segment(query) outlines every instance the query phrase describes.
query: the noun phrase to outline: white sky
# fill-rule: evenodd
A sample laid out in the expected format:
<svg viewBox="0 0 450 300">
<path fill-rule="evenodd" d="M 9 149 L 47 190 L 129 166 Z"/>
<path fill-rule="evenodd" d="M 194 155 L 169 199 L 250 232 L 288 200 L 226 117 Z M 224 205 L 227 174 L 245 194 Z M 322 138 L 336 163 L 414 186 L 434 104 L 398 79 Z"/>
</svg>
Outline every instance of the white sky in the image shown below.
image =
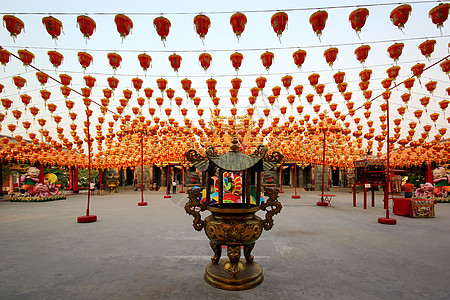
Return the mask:
<svg viewBox="0 0 450 300">
<path fill-rule="evenodd" d="M 374 97 L 383 92 L 381 80 L 387 78 L 386 69 L 396 64 L 388 56 L 386 49 L 396 41 L 404 42 L 405 47 L 398 63 L 401 68 L 397 83 L 411 76 L 411 66 L 419 62 L 430 65 L 448 55 L 450 25 L 446 21 L 441 33 L 428 17 L 428 12 L 437 2 L 408 2 L 412 7 L 412 13 L 402 33 L 389 20 L 390 13 L 398 4 L 375 6 L 379 3 L 395 3 L 391 1 L 101 1 L 77 1 L 72 4 L 64 1 L 9 1 L 2 3 L 3 14 L 16 14 L 25 24 L 25 29 L 14 42 L 5 28 L 0 28 L 0 46 L 15 54 L 20 49 L 27 49 L 36 55 L 34 65 L 53 76 L 66 73 L 73 77 L 71 88 L 79 90 L 84 86 L 83 75 L 92 75 L 98 80 L 90 98 L 98 102 L 103 96 L 102 89 L 108 87 L 106 78 L 113 75 L 121 81 L 109 106 L 113 112 L 123 96 L 122 89 L 133 90 L 133 96 L 124 114 L 132 114 L 131 107 L 138 106 L 136 99 L 138 95 L 132 86 L 131 79 L 137 76 L 144 80 L 143 88 L 150 87 L 155 91 L 149 107 L 158 108 L 154 99 L 160 95 L 155 79 L 162 77 L 168 80 L 168 86 L 176 91 L 175 95 L 185 98 L 182 107 L 189 108 L 189 116 L 193 121 L 199 118 L 192 102 L 188 101 L 180 82 L 184 77 L 190 78 L 205 111 L 204 119 L 211 117 L 208 108 L 213 106 L 206 87 L 206 80 L 211 77 L 217 80 L 217 96 L 221 98 L 219 107 L 224 115 L 229 115 L 231 79 L 237 76 L 243 80 L 239 93 L 238 114 L 243 115 L 249 106 L 250 88 L 256 86 L 255 79 L 261 75 L 267 78 L 264 96 L 257 99 L 255 117 L 260 118 L 274 86 L 282 86 L 281 79 L 286 73 L 294 77 L 289 93 L 294 94 L 293 86 L 301 84 L 305 87 L 301 102 L 296 98 L 293 112 L 286 99 L 287 91 L 283 88 L 279 101 L 274 107 L 270 117 L 280 116 L 279 106 L 288 106 L 288 115 L 298 116 L 295 107 L 301 104 L 305 107 L 304 112 L 315 116 L 304 95 L 315 93 L 307 78 L 315 71 L 321 75 L 319 82 L 325 84 L 325 93 L 334 93 L 333 102 L 338 104 L 338 110 L 346 114 L 345 101 L 338 91 L 332 75 L 341 70 L 346 73 L 347 91 L 353 92 L 352 100 L 357 108 L 366 101 L 358 85 L 360 79 L 358 75 L 364 68 L 355 58 L 354 51 L 359 45 L 368 44 L 372 48 L 364 66 L 373 70 L 370 86 Z M 416 81 L 403 123 L 403 139 L 408 128 L 408 122 L 417 121 L 412 112 L 423 108 L 418 100 L 424 96 L 431 96 L 430 103 L 419 124 L 414 139 L 419 139 L 422 125 L 432 122 L 428 115 L 434 112 L 441 113 L 436 128 L 450 127 L 438 105 L 439 100 L 450 99 L 445 90 L 449 87 L 449 80 L 438 65 L 422 74 L 422 86 Z M 27 79 L 27 84 L 20 92 L 32 96 L 31 106 L 40 107 L 40 117 L 47 119 L 47 129 L 54 133 L 56 127 L 39 94 L 40 87 L 33 69 L 23 67 L 21 62 L 12 57 L 10 63 L 0 71 L 0 82 L 5 88 L 0 97 L 14 100 L 12 109 L 24 110 L 19 95 L 12 81 L 12 76 L 19 75 Z M 64 133 L 68 137 L 70 120 L 58 85 L 50 81 L 45 88 L 53 93 L 49 101 L 58 105 L 56 114 L 64 117 L 61 126 L 67 128 Z M 359 36 L 353 31 L 348 20 L 349 15 L 358 6 L 369 8 L 370 14 Z M 76 25 L 76 16 L 86 13 L 97 22 L 97 28 L 92 37 L 86 42 Z M 314 33 L 309 22 L 309 16 L 322 7 L 328 12 L 328 19 L 320 41 Z M 173 23 L 165 47 L 153 27 L 153 19 L 161 13 Z M 279 41 L 270 24 L 270 19 L 276 10 L 288 12 L 288 27 Z M 41 18 L 52 15 L 62 21 L 64 33 L 54 42 L 44 28 Z M 122 41 L 114 23 L 115 13 L 124 13 L 132 19 L 134 26 L 131 34 Z M 238 42 L 229 24 L 230 16 L 237 11 L 245 12 L 248 20 L 246 28 Z M 193 19 L 198 13 L 205 13 L 211 20 L 211 26 L 203 44 L 194 30 Z M 391 96 L 391 119 L 398 118 L 397 107 L 404 105 L 399 96 L 407 91 L 401 85 Z M 438 42 L 429 61 L 421 55 L 418 45 L 431 37 Z M 84 106 L 80 97 L 72 92 L 70 99 L 76 103 L 74 111 L 78 113 L 79 135 L 83 136 L 80 123 L 84 120 Z M 78 51 L 86 51 L 94 57 L 93 63 L 84 74 L 77 57 Z M 56 73 L 47 56 L 48 50 L 56 50 L 64 55 L 64 60 Z M 106 58 L 108 52 L 117 52 L 124 58 L 115 75 Z M 330 47 L 338 47 L 338 58 L 331 70 L 322 53 Z M 298 69 L 293 62 L 292 53 L 299 48 L 308 52 L 303 68 Z M 147 53 L 153 58 L 152 67 L 144 74 L 136 56 L 141 53 Z M 275 60 L 268 73 L 262 65 L 260 55 L 267 50 L 275 53 Z M 237 50 L 244 55 L 242 66 L 237 75 L 228 57 Z M 209 52 L 214 59 L 206 74 L 197 60 L 201 52 Z M 178 76 L 170 66 L 168 56 L 175 52 L 183 57 Z M 379 122 L 381 97 L 372 103 L 372 121 Z M 21 122 L 32 117 L 28 110 L 22 116 L 15 134 L 26 135 Z M 431 80 L 439 81 L 433 96 L 425 89 L 424 84 Z M 9 134 L 6 124 L 16 123 L 10 112 L 2 124 L 2 134 Z M 321 111 L 329 109 L 324 99 L 316 95 L 314 104 L 322 104 Z M 174 102 L 172 116 L 182 124 L 182 118 Z M 366 130 L 364 109 L 357 112 Z M 94 116 L 100 116 L 100 109 L 93 104 Z M 147 103 L 144 107 L 144 115 L 149 116 Z M 106 121 L 112 120 L 112 114 L 107 114 Z M 31 131 L 39 129 L 36 121 Z M 170 104 L 166 98 L 163 109 Z M 375 136 L 382 131 L 377 126 Z M 433 128 L 431 138 L 438 132 Z M 0 107 L 0 112 L 5 113 L 4 107 Z M 145 97 L 142 89 L 139 96 Z"/>
</svg>

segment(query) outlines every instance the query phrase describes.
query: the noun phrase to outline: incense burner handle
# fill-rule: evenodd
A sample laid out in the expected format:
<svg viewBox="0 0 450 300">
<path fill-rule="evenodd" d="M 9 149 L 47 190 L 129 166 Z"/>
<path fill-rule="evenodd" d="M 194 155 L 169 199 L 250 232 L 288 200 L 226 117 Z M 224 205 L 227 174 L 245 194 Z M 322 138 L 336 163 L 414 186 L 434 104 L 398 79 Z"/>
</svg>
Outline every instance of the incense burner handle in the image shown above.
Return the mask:
<svg viewBox="0 0 450 300">
<path fill-rule="evenodd" d="M 273 216 L 277 214 L 281 211 L 282 207 L 281 203 L 278 200 L 278 195 L 279 191 L 280 190 L 271 188 L 265 187 L 264 188 L 264 195 L 269 197 L 268 200 L 261 204 L 261 209 L 262 211 L 266 211 L 266 216 L 264 220 L 261 222 L 263 222 L 263 226 L 265 230 L 270 230 L 273 226 L 274 222 L 273 221 Z"/>
<path fill-rule="evenodd" d="M 201 189 L 195 189 L 193 190 L 191 189 L 187 191 L 189 200 L 185 205 L 185 209 L 186 213 L 193 216 L 194 217 L 193 224 L 194 229 L 198 231 L 201 231 L 205 225 L 205 221 L 201 219 L 201 215 L 200 212 L 204 211 L 206 208 L 206 203 L 202 203 L 198 200 L 202 196 Z"/>
</svg>

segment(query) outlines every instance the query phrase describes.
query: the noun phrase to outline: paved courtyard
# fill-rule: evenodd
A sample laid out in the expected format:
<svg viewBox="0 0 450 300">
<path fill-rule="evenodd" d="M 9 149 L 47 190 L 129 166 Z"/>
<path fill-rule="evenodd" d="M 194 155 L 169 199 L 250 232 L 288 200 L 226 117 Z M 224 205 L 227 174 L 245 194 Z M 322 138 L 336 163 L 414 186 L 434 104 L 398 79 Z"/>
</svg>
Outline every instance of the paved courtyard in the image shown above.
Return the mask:
<svg viewBox="0 0 450 300">
<path fill-rule="evenodd" d="M 318 192 L 301 192 L 302 199 L 291 199 L 292 190 L 287 190 L 279 199 L 284 206 L 280 214 L 276 216 L 274 228 L 265 232 L 257 242 L 253 253 L 255 260 L 262 266 L 265 278 L 260 286 L 246 291 L 227 291 L 214 288 L 204 282 L 203 273 L 212 253 L 204 232 L 196 232 L 192 226 L 192 217 L 185 213 L 183 207 L 187 199 L 186 194 L 176 194 L 166 200 L 161 192 L 144 192 L 147 207 L 139 207 L 140 193 L 122 188 L 118 194 L 92 195 L 91 212 L 99 217 L 97 223 L 77 224 L 77 217 L 85 214 L 87 194 L 69 195 L 66 200 L 41 203 L 22 203 L 0 202 L 0 299 L 287 299 L 450 299 L 450 204 L 437 204 L 435 219 L 415 219 L 392 215 L 399 222 L 394 226 L 378 224 L 377 218 L 384 216 L 381 192 L 376 193 L 376 206 L 362 209 L 362 193 L 358 193 L 358 207 L 353 208 L 351 194 L 347 192 L 332 192 L 338 195 L 333 202 L 335 209 L 315 206 Z"/>
</svg>

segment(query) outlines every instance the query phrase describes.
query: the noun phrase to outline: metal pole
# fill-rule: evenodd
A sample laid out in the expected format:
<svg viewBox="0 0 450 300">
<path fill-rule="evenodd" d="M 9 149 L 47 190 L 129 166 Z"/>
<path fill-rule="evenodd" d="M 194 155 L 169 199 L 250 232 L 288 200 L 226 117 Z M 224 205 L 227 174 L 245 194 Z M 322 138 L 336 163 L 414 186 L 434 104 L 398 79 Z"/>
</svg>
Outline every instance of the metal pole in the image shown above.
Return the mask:
<svg viewBox="0 0 450 300">
<path fill-rule="evenodd" d="M 300 195 L 297 195 L 297 165 L 295 162 L 294 167 L 295 181 L 294 186 L 295 190 L 295 194 L 291 197 L 295 199 L 301 198 L 300 197 Z"/>
<path fill-rule="evenodd" d="M 169 174 L 170 163 L 168 163 L 167 168 L 167 181 L 166 179 L 167 183 L 167 185 L 166 189 L 167 187 L 166 196 L 165 194 L 164 198 L 171 198 L 171 196 L 169 194 L 169 180 L 170 172 Z"/>
</svg>

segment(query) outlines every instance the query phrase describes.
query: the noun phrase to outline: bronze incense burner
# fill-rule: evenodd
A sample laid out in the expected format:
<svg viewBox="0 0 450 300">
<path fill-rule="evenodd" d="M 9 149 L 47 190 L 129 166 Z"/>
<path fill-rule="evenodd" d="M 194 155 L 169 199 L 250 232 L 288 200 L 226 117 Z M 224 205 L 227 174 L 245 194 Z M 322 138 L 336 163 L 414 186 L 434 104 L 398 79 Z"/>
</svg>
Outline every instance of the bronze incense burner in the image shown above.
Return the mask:
<svg viewBox="0 0 450 300">
<path fill-rule="evenodd" d="M 204 172 L 206 176 L 204 187 L 206 194 L 200 189 L 188 190 L 189 200 L 185 206 L 185 211 L 194 217 L 193 226 L 195 230 L 200 231 L 204 228 L 214 254 L 211 258 L 211 262 L 207 265 L 204 277 L 206 282 L 215 287 L 230 290 L 245 290 L 258 285 L 264 280 L 261 266 L 253 260 L 251 253 L 256 241 L 261 235 L 263 230 L 270 230 L 273 226 L 273 216 L 281 211 L 282 206 L 278 199 L 278 189 L 264 188 L 264 195 L 269 199 L 261 201 L 261 172 L 272 169 L 283 157 L 280 153 L 275 152 L 267 156 L 267 149 L 261 145 L 253 154 L 248 156 L 238 151 L 237 142 L 235 138 L 231 147 L 231 151 L 222 155 L 217 155 L 211 146 L 206 152 L 207 158 L 198 155 L 195 150 L 191 150 L 186 153 L 186 157 L 198 168 Z M 242 176 L 242 201 L 238 203 L 224 203 L 223 180 L 224 172 L 239 172 Z M 218 202 L 211 201 L 211 177 L 217 173 L 218 183 Z M 211 214 L 202 220 L 200 212 L 208 210 Z M 227 248 L 227 258 L 221 258 L 223 245 Z M 266 212 L 264 220 L 255 214 L 261 210 Z M 241 250 L 242 248 L 245 260 L 241 259 Z"/>
</svg>

